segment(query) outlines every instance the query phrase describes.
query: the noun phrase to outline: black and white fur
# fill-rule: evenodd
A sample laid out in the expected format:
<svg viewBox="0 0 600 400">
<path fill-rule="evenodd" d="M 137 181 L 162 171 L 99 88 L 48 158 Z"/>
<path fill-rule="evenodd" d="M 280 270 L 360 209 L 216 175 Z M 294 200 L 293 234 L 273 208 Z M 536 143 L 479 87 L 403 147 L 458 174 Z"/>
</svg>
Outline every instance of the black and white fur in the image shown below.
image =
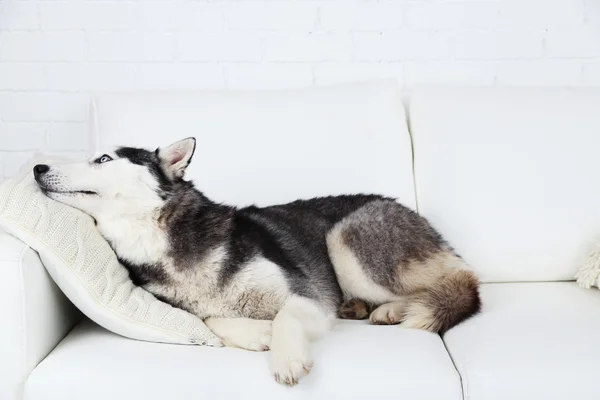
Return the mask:
<svg viewBox="0 0 600 400">
<path fill-rule="evenodd" d="M 479 311 L 478 280 L 466 264 L 424 218 L 391 199 L 376 195 L 351 195 L 317 198 L 268 207 L 237 208 L 213 202 L 182 177 L 195 150 L 195 139 L 188 138 L 156 151 L 124 147 L 82 163 L 33 167 L 36 181 L 49 197 L 80 209 L 94 217 L 101 232 L 111 244 L 122 263 L 128 268 L 132 280 L 163 301 L 186 310 L 204 319 L 209 327 L 228 344 L 253 350 L 272 349 L 271 369 L 277 382 L 293 385 L 313 367 L 308 342 L 323 335 L 331 326 L 342 303 L 353 298 L 376 306 L 369 319 L 373 324 L 395 324 L 442 333 Z"/>
</svg>

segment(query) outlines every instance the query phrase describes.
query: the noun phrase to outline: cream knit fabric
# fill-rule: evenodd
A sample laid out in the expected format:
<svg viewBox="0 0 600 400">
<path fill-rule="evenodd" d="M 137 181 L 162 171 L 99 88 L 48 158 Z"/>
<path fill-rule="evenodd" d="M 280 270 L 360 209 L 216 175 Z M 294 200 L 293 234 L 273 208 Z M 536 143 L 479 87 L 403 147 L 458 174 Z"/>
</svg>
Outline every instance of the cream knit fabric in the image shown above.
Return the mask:
<svg viewBox="0 0 600 400">
<path fill-rule="evenodd" d="M 0 227 L 20 239 L 38 252 L 46 268 L 56 283 L 77 307 L 92 320 L 117 334 L 140 340 L 182 344 L 220 345 L 220 341 L 199 318 L 160 301 L 143 289 L 133 285 L 125 268 L 118 263 L 116 256 L 106 241 L 97 230 L 93 219 L 86 214 L 48 198 L 41 193 L 33 178 L 32 167 L 35 163 L 49 162 L 38 158 L 36 162 L 28 163 L 17 176 L 0 184 Z"/>
<path fill-rule="evenodd" d="M 579 286 L 589 289 L 593 286 L 600 288 L 600 242 L 593 251 L 589 254 L 584 262 L 580 267 L 575 277 Z"/>
</svg>

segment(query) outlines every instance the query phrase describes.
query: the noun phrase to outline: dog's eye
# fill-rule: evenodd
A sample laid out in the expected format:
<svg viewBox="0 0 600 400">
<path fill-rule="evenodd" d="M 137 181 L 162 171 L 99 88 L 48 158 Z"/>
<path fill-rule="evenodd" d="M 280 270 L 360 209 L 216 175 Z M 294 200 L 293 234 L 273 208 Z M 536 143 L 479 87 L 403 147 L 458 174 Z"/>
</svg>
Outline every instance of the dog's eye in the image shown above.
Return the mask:
<svg viewBox="0 0 600 400">
<path fill-rule="evenodd" d="M 100 157 L 96 160 L 96 163 L 104 163 L 112 160 L 112 158 L 110 156 L 105 154 L 106 155 L 104 155 Z"/>
</svg>

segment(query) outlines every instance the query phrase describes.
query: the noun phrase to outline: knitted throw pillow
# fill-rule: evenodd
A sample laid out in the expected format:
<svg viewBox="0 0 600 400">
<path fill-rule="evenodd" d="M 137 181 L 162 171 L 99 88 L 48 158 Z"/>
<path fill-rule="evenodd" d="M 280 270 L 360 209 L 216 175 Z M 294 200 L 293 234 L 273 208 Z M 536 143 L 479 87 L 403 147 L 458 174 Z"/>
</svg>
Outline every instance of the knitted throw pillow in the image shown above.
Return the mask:
<svg viewBox="0 0 600 400">
<path fill-rule="evenodd" d="M 597 244 L 595 249 L 588 255 L 584 262 L 580 267 L 575 277 L 579 286 L 588 289 L 594 286 L 600 288 L 600 244 Z"/>
<path fill-rule="evenodd" d="M 41 259 L 52 278 L 69 299 L 88 317 L 110 331 L 132 339 L 167 343 L 221 346 L 220 340 L 196 316 L 157 300 L 153 295 L 133 284 L 125 267 L 119 264 L 112 249 L 96 228 L 93 218 L 82 212 L 46 197 L 33 180 L 32 166 L 38 163 L 51 163 L 48 157 L 38 159 L 29 163 L 14 177 L 0 184 L 0 227 L 21 240 L 39 253 Z"/>
</svg>

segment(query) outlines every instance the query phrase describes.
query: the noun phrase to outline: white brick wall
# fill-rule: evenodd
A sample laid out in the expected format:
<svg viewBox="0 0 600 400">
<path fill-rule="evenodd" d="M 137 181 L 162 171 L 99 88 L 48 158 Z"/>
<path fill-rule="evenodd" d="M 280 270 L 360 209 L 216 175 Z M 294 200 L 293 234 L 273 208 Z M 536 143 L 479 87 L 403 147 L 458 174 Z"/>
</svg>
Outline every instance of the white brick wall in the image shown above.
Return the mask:
<svg viewBox="0 0 600 400">
<path fill-rule="evenodd" d="M 168 89 L 241 89 L 297 87 L 374 78 L 394 78 L 407 90 L 420 83 L 443 83 L 481 85 L 600 85 L 600 0 L 176 0 L 132 1 L 124 0 L 0 0 L 0 179 L 14 173 L 22 162 L 38 150 L 81 157 L 89 148 L 84 134 L 87 102 L 93 91 Z"/>
</svg>

